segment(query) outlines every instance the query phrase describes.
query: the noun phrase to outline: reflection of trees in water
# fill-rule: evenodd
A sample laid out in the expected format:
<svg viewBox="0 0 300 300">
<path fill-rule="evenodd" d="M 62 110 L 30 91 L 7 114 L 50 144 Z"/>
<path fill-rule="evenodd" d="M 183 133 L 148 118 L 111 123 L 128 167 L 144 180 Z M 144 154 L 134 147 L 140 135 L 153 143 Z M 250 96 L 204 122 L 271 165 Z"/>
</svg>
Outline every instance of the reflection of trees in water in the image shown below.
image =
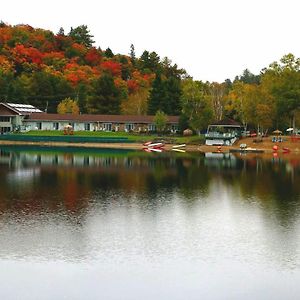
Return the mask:
<svg viewBox="0 0 300 300">
<path fill-rule="evenodd" d="M 211 183 L 220 178 L 228 188 L 228 186 L 241 196 L 242 201 L 255 198 L 265 210 L 278 212 L 278 217 L 285 223 L 285 218 L 290 219 L 295 215 L 294 203 L 299 202 L 300 186 L 296 184 L 299 180 L 300 174 L 299 163 L 292 161 L 276 159 L 246 158 L 238 158 L 231 155 L 215 157 L 205 157 L 199 154 L 189 155 L 184 156 L 175 154 L 146 154 L 141 152 L 120 154 L 107 152 L 102 155 L 87 154 L 61 153 L 44 153 L 8 151 L 0 153 L 0 209 L 5 210 L 11 208 L 38 210 L 46 209 L 51 211 L 64 210 L 72 214 L 80 213 L 88 209 L 92 197 L 100 202 L 101 206 L 106 207 L 110 201 L 123 201 L 143 207 L 158 205 L 157 201 L 172 201 L 176 192 L 184 202 L 191 203 L 207 197 L 210 192 Z M 13 175 L 22 170 L 30 169 L 39 169 L 39 172 L 23 172 L 23 176 L 27 176 L 25 185 L 24 178 Z M 7 199 L 17 199 L 11 202 Z M 10 181 L 7 180 L 10 173 Z"/>
<path fill-rule="evenodd" d="M 230 184 L 236 192 L 242 194 L 240 198 L 244 201 L 258 201 L 265 212 L 274 214 L 281 225 L 288 224 L 292 221 L 295 221 L 298 213 L 295 209 L 295 204 L 299 205 L 300 197 L 300 186 L 295 182 L 299 182 L 300 178 L 299 167 L 292 167 L 289 160 L 282 160 L 264 159 L 258 157 L 250 159 L 244 159 L 239 162 L 240 167 L 235 170 L 235 175 L 231 172 L 223 173 L 222 177 L 226 184 Z"/>
<path fill-rule="evenodd" d="M 22 198 L 29 206 L 37 193 L 43 204 L 48 203 L 49 199 L 53 198 L 49 206 L 53 209 L 65 209 L 73 212 L 85 206 L 80 203 L 83 199 L 87 199 L 91 193 L 95 192 L 99 194 L 111 191 L 121 193 L 126 197 L 135 196 L 136 202 L 140 197 L 144 203 L 146 198 L 151 202 L 164 190 L 166 197 L 176 191 L 189 199 L 207 191 L 208 179 L 207 172 L 201 170 L 201 160 L 198 155 L 194 158 L 187 157 L 181 158 L 176 155 L 149 155 L 145 156 L 139 153 L 135 156 L 93 155 L 77 155 L 73 153 L 59 153 L 9 152 L 9 167 L 12 174 L 20 169 L 39 168 L 39 175 L 33 178 L 27 178 L 32 184 L 27 186 L 28 192 L 24 193 L 27 187 L 21 187 L 20 182 L 16 179 L 4 188 L 10 196 Z M 61 199 L 62 203 L 57 203 L 58 199 Z M 20 189 L 14 189 L 19 185 Z"/>
</svg>

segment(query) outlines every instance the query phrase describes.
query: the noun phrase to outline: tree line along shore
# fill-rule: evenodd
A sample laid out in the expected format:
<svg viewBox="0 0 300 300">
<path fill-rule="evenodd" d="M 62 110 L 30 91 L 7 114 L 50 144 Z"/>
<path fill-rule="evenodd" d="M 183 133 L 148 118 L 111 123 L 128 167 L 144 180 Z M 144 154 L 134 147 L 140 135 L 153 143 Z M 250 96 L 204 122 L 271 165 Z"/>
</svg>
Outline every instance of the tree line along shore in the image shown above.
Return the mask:
<svg viewBox="0 0 300 300">
<path fill-rule="evenodd" d="M 181 68 L 168 57 L 161 57 L 153 50 L 144 50 L 140 56 L 136 55 L 135 45 L 131 44 L 127 54 L 114 53 L 112 48 L 101 49 L 101 45 L 95 45 L 92 35 L 85 24 L 66 31 L 61 27 L 56 34 L 46 29 L 34 28 L 30 25 L 22 24 L 13 26 L 1 21 L 0 26 L 0 101 L 31 104 L 44 111 L 62 113 L 117 114 L 154 115 L 158 112 L 180 116 L 180 131 L 189 128 L 197 133 L 204 132 L 210 122 L 230 118 L 238 121 L 249 129 L 265 133 L 277 129 L 284 130 L 289 127 L 296 128 L 300 118 L 300 59 L 292 54 L 286 54 L 281 59 L 270 64 L 258 74 L 253 74 L 247 69 L 233 79 L 226 79 L 222 82 L 206 82 L 193 79 L 185 69 Z"/>
</svg>

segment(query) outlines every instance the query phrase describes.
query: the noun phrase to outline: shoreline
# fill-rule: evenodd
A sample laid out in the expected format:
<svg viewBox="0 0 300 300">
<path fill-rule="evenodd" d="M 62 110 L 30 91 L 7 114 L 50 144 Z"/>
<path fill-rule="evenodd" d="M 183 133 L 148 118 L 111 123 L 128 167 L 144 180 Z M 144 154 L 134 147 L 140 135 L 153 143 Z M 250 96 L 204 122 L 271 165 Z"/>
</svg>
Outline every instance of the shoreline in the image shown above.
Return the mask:
<svg viewBox="0 0 300 300">
<path fill-rule="evenodd" d="M 246 151 L 239 151 L 240 149 L 239 145 L 242 143 L 247 144 L 247 147 L 254 150 L 258 150 L 251 152 L 257 154 L 262 154 L 258 152 L 262 152 L 268 154 L 276 152 L 277 153 L 286 153 L 283 148 L 287 148 L 289 149 L 288 153 L 300 154 L 300 142 L 285 141 L 282 143 L 273 143 L 268 140 L 264 140 L 260 143 L 254 143 L 253 139 L 247 138 L 248 139 L 243 139 L 231 146 L 222 146 L 219 150 L 217 146 L 201 145 L 197 145 L 187 144 L 182 150 L 189 152 L 212 153 L 210 152 L 228 153 L 232 150 L 236 153 L 251 153 Z M 94 143 L 86 142 L 88 143 L 81 142 L 77 143 L 71 142 L 55 142 L 33 141 L 18 141 L 0 140 L 0 145 L 14 145 L 56 147 L 70 147 L 93 148 L 119 149 L 136 150 L 142 150 L 146 147 L 141 143 L 136 142 L 134 143 L 124 143 L 120 142 L 112 143 L 107 142 L 101 143 Z M 163 149 L 167 151 L 171 151 L 176 144 L 166 143 L 163 148 Z M 273 148 L 274 144 L 278 146 L 278 151 L 274 151 Z"/>
<path fill-rule="evenodd" d="M 61 142 L 40 142 L 18 141 L 10 141 L 0 140 L 0 145 L 8 145 L 41 146 L 52 147 L 50 146 L 57 147 L 69 147 L 96 148 L 117 149 L 138 150 L 142 150 L 146 147 L 142 145 L 144 144 L 138 143 L 83 143 Z M 183 149 L 187 152 L 194 152 L 199 151 L 199 146 L 197 145 L 185 145 L 187 146 Z M 176 144 L 165 144 L 163 148 L 163 149 L 167 151 L 171 151 L 173 146 Z"/>
</svg>

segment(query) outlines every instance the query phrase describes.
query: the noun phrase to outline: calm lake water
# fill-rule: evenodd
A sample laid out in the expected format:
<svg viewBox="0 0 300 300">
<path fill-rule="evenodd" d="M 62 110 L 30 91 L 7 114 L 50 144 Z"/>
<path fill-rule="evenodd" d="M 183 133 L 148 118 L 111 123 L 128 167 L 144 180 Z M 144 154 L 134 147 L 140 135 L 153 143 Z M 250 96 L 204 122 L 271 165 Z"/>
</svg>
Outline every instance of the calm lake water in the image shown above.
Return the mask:
<svg viewBox="0 0 300 300">
<path fill-rule="evenodd" d="M 300 299 L 300 158 L 285 156 L 266 159 L 252 157 L 215 154 L 150 153 L 110 150 L 0 147 L 0 299 L 198 299 Z"/>
</svg>

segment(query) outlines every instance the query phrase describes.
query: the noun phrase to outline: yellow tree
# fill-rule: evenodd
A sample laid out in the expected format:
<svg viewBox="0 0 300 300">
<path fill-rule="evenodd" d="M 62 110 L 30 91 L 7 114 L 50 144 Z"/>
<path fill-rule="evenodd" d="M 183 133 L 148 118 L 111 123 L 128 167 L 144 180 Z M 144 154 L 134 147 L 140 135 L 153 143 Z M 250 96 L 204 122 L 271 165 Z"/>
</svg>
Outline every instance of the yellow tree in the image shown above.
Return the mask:
<svg viewBox="0 0 300 300">
<path fill-rule="evenodd" d="M 214 119 L 218 121 L 222 120 L 224 111 L 224 99 L 226 91 L 226 88 L 224 83 L 220 83 L 214 82 L 209 85 L 209 97 L 211 101 L 214 117 Z"/>
<path fill-rule="evenodd" d="M 229 103 L 226 108 L 236 112 L 237 118 L 241 120 L 244 126 L 250 125 L 257 127 L 258 131 L 260 131 L 264 128 L 266 129 L 272 126 L 273 121 L 275 117 L 275 109 L 274 100 L 272 96 L 264 86 L 256 84 L 246 84 L 242 82 L 238 81 L 234 83 L 233 88 L 230 92 L 228 96 L 227 103 Z"/>
<path fill-rule="evenodd" d="M 77 103 L 77 101 L 73 100 L 70 98 L 65 98 L 65 99 L 61 101 L 57 107 L 57 113 L 60 114 L 79 114 L 79 107 Z"/>
<path fill-rule="evenodd" d="M 296 58 L 293 54 L 288 54 L 283 56 L 280 62 L 275 62 L 270 65 L 268 69 L 265 69 L 262 75 L 262 84 L 272 95 L 274 99 L 274 103 L 276 107 L 276 119 L 279 127 L 283 127 L 288 126 L 289 122 L 295 129 L 295 125 L 297 116 L 297 112 L 300 108 L 300 58 Z"/>
<path fill-rule="evenodd" d="M 121 110 L 122 114 L 133 115 L 145 115 L 147 112 L 147 103 L 149 95 L 149 88 L 145 87 L 140 87 L 133 93 L 128 96 L 128 99 L 124 100 L 121 105 Z"/>
<path fill-rule="evenodd" d="M 187 117 L 189 124 L 192 128 L 200 134 L 200 131 L 206 128 L 208 124 L 212 121 L 213 117 L 213 111 L 211 105 L 211 101 L 209 101 L 206 92 L 207 84 L 200 81 L 194 81 L 190 78 L 189 78 L 182 82 L 182 92 L 183 90 L 182 99 L 182 110 L 183 114 Z"/>
<path fill-rule="evenodd" d="M 245 115 L 245 83 L 244 83 L 240 81 L 235 81 L 228 95 L 226 96 L 224 110 L 225 108 L 226 114 L 227 115 L 228 115 L 234 119 L 239 120 L 243 123 L 244 126 L 247 126 L 248 121 Z"/>
</svg>

